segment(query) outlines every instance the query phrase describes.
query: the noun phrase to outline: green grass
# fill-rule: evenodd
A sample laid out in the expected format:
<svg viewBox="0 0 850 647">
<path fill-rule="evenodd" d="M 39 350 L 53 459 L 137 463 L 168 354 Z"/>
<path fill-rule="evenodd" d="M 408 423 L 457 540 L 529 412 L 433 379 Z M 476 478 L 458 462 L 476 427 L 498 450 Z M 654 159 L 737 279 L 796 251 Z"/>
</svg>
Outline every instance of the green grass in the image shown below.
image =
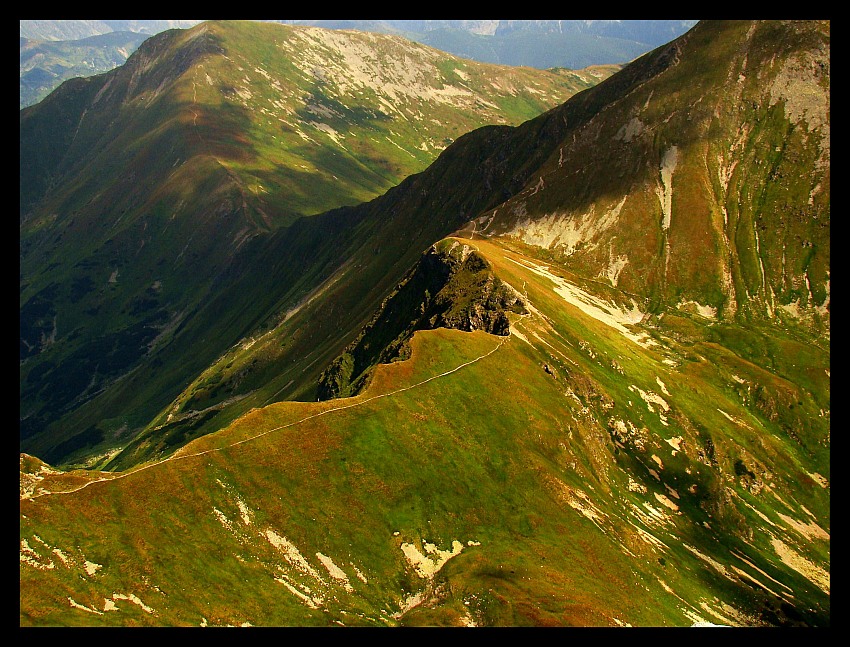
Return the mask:
<svg viewBox="0 0 850 647">
<path fill-rule="evenodd" d="M 378 366 L 369 387 L 357 397 L 317 403 L 281 403 L 255 410 L 218 433 L 207 435 L 183 447 L 173 460 L 68 494 L 22 502 L 21 535 L 32 547 L 34 534 L 67 552 L 69 537 L 89 560 L 102 565 L 97 576 L 80 577 L 78 569 L 61 567 L 42 572 L 22 565 L 22 624 L 194 624 L 315 625 L 443 625 L 468 623 L 521 626 L 616 625 L 689 625 L 697 615 L 715 622 L 828 622 L 829 600 L 776 558 L 761 519 L 742 500 L 772 519 L 774 530 L 814 562 L 828 564 L 828 542 L 802 543 L 777 513 L 804 521 L 805 513 L 746 490 L 732 464 L 737 456 L 755 457 L 769 469 L 800 459 L 799 450 L 765 428 L 769 444 L 715 412 L 717 406 L 753 425 L 758 424 L 723 386 L 725 373 L 697 360 L 672 368 L 661 363 L 658 350 L 644 349 L 566 305 L 547 281 L 504 259 L 509 253 L 490 243 L 475 243 L 501 279 L 524 286 L 539 315 L 516 317 L 513 324 L 531 341 L 440 328 L 415 333 L 410 360 Z M 735 565 L 774 589 L 779 587 L 740 561 L 732 549 L 795 591 L 793 617 L 781 611 L 780 601 L 740 580 L 723 577 L 685 545 L 727 566 Z M 425 541 L 449 551 L 456 539 L 464 548 L 445 563 L 429 588 L 404 559 L 402 542 L 426 554 Z M 157 611 L 155 616 L 138 609 L 99 616 L 70 608 L 63 596 L 103 609 L 103 598 L 130 590 Z M 610 415 L 647 427 L 645 448 L 615 445 L 607 427 Z M 829 531 L 823 494 L 797 492 L 777 476 L 772 485 L 785 502 L 801 501 Z M 654 495 L 670 493 L 663 484 L 679 491 L 679 513 L 661 524 L 635 514 L 646 503 L 665 511 Z M 656 374 L 670 388 L 668 426 L 628 386 L 657 391 Z M 292 543 L 325 584 L 298 570 L 265 537 L 268 529 Z M 274 578 L 285 576 L 323 598 L 322 610 L 311 609 Z M 711 435 L 719 462 L 715 467 L 697 457 L 698 429 Z M 334 584 L 316 554 L 328 555 L 348 576 L 352 592 Z M 391 617 L 413 593 L 425 593 L 430 601 L 397 618 Z M 638 526 L 667 545 L 662 551 L 641 537 Z M 679 454 L 662 440 L 676 435 L 684 437 Z M 713 603 L 718 599 L 738 610 L 739 618 Z M 214 507 L 230 521 L 232 532 L 217 519 Z M 463 369 L 429 380 L 476 358 Z M 612 368 L 609 359 L 616 357 L 623 373 Z M 661 456 L 663 470 L 647 455 Z M 681 347 L 669 340 L 668 353 Z"/>
</svg>

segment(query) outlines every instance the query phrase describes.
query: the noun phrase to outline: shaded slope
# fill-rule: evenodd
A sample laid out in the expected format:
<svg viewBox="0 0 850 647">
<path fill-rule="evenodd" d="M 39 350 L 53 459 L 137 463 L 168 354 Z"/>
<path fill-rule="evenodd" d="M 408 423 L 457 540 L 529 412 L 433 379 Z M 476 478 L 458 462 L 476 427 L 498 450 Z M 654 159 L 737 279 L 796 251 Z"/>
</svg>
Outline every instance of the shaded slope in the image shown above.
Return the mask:
<svg viewBox="0 0 850 647">
<path fill-rule="evenodd" d="M 264 283 L 262 294 L 248 277 L 247 302 L 226 287 L 242 281 L 241 272 L 265 272 L 272 260 L 261 256 L 253 266 L 245 249 L 270 250 L 266 242 L 248 243 L 302 217 L 374 197 L 432 160 L 448 140 L 490 120 L 517 123 L 596 81 L 569 74 L 479 66 L 398 39 L 371 35 L 323 35 L 321 30 L 226 20 L 163 33 L 146 41 L 123 66 L 104 75 L 69 81 L 37 106 L 21 111 L 21 447 L 54 461 L 105 446 L 123 445 L 204 369 L 260 322 L 278 313 L 272 306 L 291 307 L 324 279 L 333 246 L 313 258 L 313 249 L 326 237 L 319 224 L 287 234 L 294 266 L 283 270 L 289 287 Z M 399 82 L 386 82 L 406 56 L 410 64 Z M 425 113 L 442 122 L 428 125 L 430 145 L 420 138 Z"/>
<path fill-rule="evenodd" d="M 317 396 L 321 400 L 356 394 L 367 384 L 375 365 L 409 357 L 409 342 L 416 330 L 442 327 L 467 331 L 479 330 L 498 335 L 507 335 L 509 327 L 508 312 L 525 314 L 520 296 L 494 276 L 490 264 L 470 247 L 454 242 L 434 245 L 392 291 L 375 315 L 358 335 L 319 377 Z"/>
</svg>

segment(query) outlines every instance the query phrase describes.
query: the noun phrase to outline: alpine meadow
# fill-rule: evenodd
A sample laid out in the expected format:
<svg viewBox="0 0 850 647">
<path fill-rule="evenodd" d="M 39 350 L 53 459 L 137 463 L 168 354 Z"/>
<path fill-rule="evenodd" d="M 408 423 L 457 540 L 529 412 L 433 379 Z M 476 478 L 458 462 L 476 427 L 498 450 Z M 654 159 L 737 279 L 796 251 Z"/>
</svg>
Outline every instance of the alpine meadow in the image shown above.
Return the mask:
<svg viewBox="0 0 850 647">
<path fill-rule="evenodd" d="M 68 79 L 20 113 L 20 626 L 225 627 L 830 627 L 830 21 L 810 20 L 657 21 L 658 42 L 635 59 L 571 69 L 484 62 L 436 48 L 453 41 L 493 52 L 536 40 L 515 21 L 461 21 L 470 34 L 434 24 L 427 45 L 394 28 L 223 20 L 155 32 L 110 71 Z M 537 21 L 546 48 L 565 42 L 563 21 Z M 631 21 L 595 21 L 612 36 Z"/>
</svg>

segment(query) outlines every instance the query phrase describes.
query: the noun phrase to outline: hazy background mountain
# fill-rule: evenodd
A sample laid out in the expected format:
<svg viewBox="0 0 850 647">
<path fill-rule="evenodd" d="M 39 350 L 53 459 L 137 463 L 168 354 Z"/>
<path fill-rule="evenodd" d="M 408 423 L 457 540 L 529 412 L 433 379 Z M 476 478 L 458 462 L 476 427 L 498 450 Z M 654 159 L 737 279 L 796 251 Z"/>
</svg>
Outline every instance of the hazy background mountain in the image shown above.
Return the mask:
<svg viewBox="0 0 850 647">
<path fill-rule="evenodd" d="M 417 20 L 354 20 L 342 21 L 326 20 L 304 21 L 275 21 L 276 22 L 317 26 L 332 29 L 355 29 L 370 32 L 396 34 L 450 53 L 477 61 L 509 65 L 524 65 L 539 68 L 562 67 L 577 69 L 593 65 L 625 63 L 687 31 L 697 21 L 648 20 L 604 21 L 531 21 Z M 168 29 L 192 27 L 202 21 L 108 20 L 103 21 L 69 20 L 21 20 L 20 25 L 21 47 L 21 85 L 20 108 L 40 100 L 67 78 L 101 73 L 123 63 L 145 37 Z"/>
<path fill-rule="evenodd" d="M 286 163 L 316 165 L 297 180 L 313 181 L 353 143 L 372 137 L 377 148 L 359 158 L 367 169 L 391 168 L 408 155 L 377 157 L 382 142 L 393 141 L 412 154 L 422 142 L 415 117 L 494 110 L 507 68 L 481 68 L 377 34 L 216 23 L 150 40 L 115 74 L 70 84 L 22 116 L 22 323 L 22 413 L 58 411 L 62 421 L 32 444 L 58 442 L 50 451 L 109 471 L 64 469 L 21 455 L 21 625 L 231 625 L 680 626 L 693 624 L 819 626 L 830 625 L 830 24 L 825 21 L 708 21 L 521 124 L 482 125 L 454 138 L 429 164 L 367 200 L 314 213 L 286 182 Z M 292 138 L 327 144 L 317 159 L 279 142 L 282 118 Z M 401 77 L 410 90 L 395 115 L 383 101 Z M 297 54 L 295 72 L 266 62 L 281 45 Z M 337 178 L 368 177 L 358 165 L 331 166 Z M 70 382 L 80 388 L 79 399 L 53 400 Z M 307 94 L 309 101 L 286 103 L 288 84 Z M 113 141 L 110 122 L 131 139 Z"/>
<path fill-rule="evenodd" d="M 150 35 L 141 33 L 118 31 L 70 41 L 50 41 L 21 38 L 20 49 L 20 108 L 37 103 L 65 80 L 75 77 L 84 77 L 110 70 L 124 63 L 128 56 Z"/>
<path fill-rule="evenodd" d="M 299 24 L 308 24 L 336 29 L 352 29 L 399 34 L 411 39 L 457 55 L 480 61 L 510 65 L 523 65 L 540 68 L 563 67 L 575 69 L 597 64 L 614 63 L 625 63 L 681 35 L 696 24 L 697 20 L 407 20 L 367 21 L 303 20 L 299 21 L 281 21 Z"/>
<path fill-rule="evenodd" d="M 124 63 L 129 56 L 148 37 L 168 29 L 192 27 L 202 21 L 195 20 L 20 20 L 20 108 L 26 107 L 38 102 L 68 78 L 84 77 L 105 72 Z"/>
<path fill-rule="evenodd" d="M 189 28 L 202 21 L 196 20 L 20 20 L 20 37 L 32 40 L 55 41 L 65 41 L 78 40 L 94 36 L 123 31 L 151 35 L 156 34 L 168 29 L 183 28 Z"/>
</svg>

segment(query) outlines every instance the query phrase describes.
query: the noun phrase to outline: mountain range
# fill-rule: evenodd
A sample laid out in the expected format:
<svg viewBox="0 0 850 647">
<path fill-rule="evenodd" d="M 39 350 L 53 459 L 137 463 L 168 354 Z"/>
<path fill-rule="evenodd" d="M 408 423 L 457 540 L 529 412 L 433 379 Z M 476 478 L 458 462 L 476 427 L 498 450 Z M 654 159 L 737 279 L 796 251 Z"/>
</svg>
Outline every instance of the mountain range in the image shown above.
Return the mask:
<svg viewBox="0 0 850 647">
<path fill-rule="evenodd" d="M 195 20 L 69 20 L 20 20 L 20 36 L 31 40 L 52 41 L 73 41 L 118 32 L 124 32 L 144 34 L 149 36 L 171 29 L 183 29 L 193 27 L 202 21 Z"/>
<path fill-rule="evenodd" d="M 450 53 L 482 62 L 541 68 L 563 67 L 577 69 L 598 64 L 625 63 L 681 35 L 696 24 L 696 20 L 386 20 L 318 20 L 314 21 L 280 21 L 336 29 L 352 29 L 382 33 L 394 33 Z"/>
<path fill-rule="evenodd" d="M 830 625 L 829 21 L 706 21 L 623 67 L 570 72 L 474 64 L 392 35 L 221 20 L 155 36 L 111 73 L 70 82 L 21 115 L 21 625 L 549 626 Z"/>
<path fill-rule="evenodd" d="M 128 57 L 149 35 L 130 32 L 112 32 L 105 35 L 94 36 L 72 41 L 44 41 L 20 38 L 20 108 L 35 104 L 41 100 L 68 78 L 89 76 L 110 70 L 124 63 Z"/>
<path fill-rule="evenodd" d="M 340 29 L 395 34 L 465 58 L 483 62 L 541 68 L 562 67 L 578 69 L 594 65 L 622 64 L 676 37 L 692 26 L 697 21 L 639 20 L 615 21 L 490 21 L 448 20 L 340 21 L 320 20 L 316 21 L 270 21 Z M 167 29 L 191 27 L 202 21 L 148 21 L 22 20 L 20 24 L 21 46 L 21 108 L 34 104 L 68 78 L 103 73 L 121 64 L 145 38 Z"/>
</svg>

